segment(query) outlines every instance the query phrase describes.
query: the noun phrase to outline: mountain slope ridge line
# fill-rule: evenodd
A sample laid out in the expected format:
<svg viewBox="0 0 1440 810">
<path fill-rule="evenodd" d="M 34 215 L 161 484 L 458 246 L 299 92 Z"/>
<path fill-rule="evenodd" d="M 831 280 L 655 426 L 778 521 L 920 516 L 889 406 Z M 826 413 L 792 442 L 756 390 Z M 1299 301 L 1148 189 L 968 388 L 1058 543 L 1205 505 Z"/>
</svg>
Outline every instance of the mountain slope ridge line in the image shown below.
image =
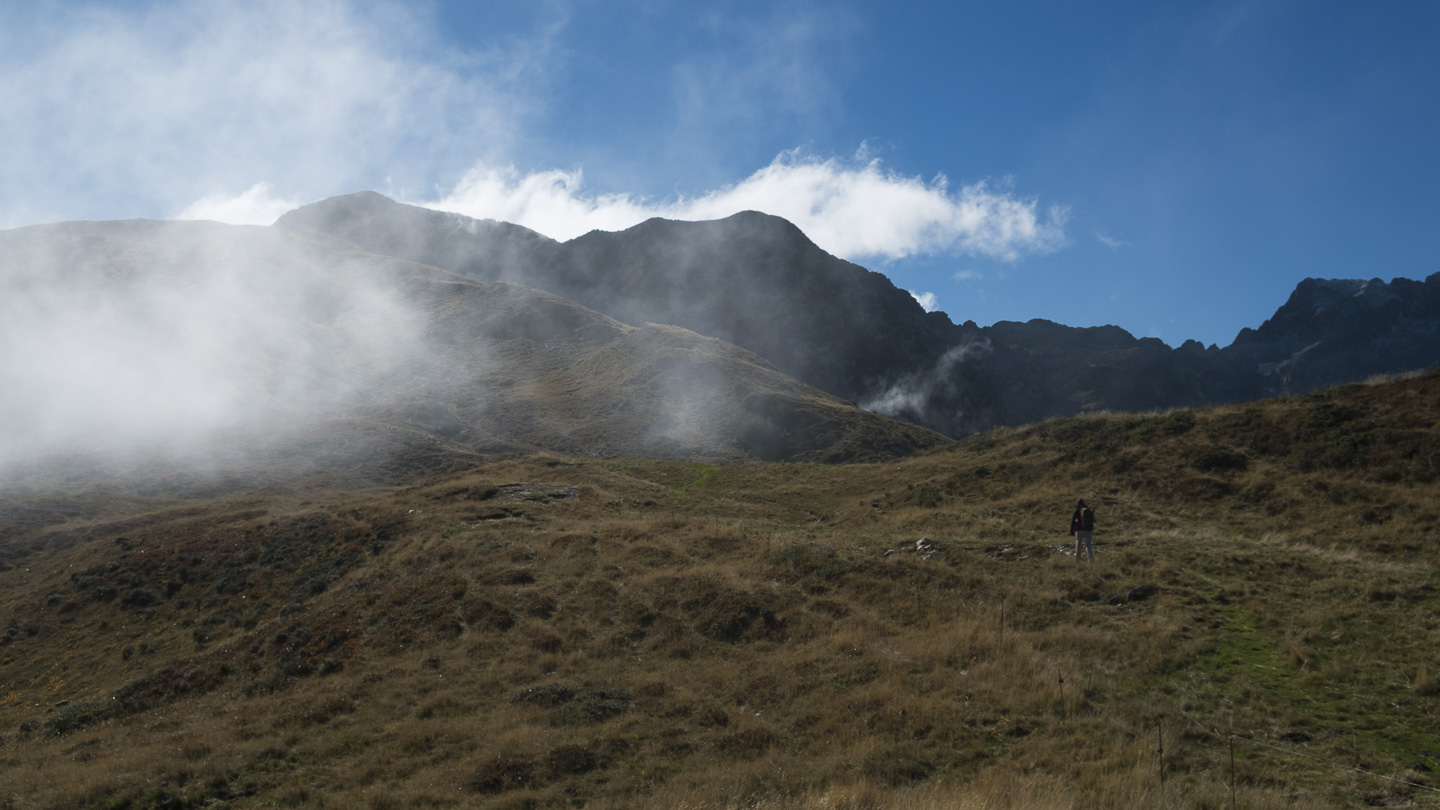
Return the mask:
<svg viewBox="0 0 1440 810">
<path fill-rule="evenodd" d="M 1422 282 L 1302 282 L 1273 318 L 1222 348 L 1188 341 L 1175 349 L 1114 326 L 1075 328 L 1040 320 L 979 326 L 972 321 L 954 324 L 944 312 L 925 313 L 911 295 L 877 273 L 826 254 L 784 219 L 750 211 L 698 224 L 655 218 L 620 232 L 594 231 L 562 243 L 518 226 L 399 204 L 372 191 L 306 205 L 279 218 L 275 227 L 330 233 L 376 252 L 424 261 L 474 278 L 512 280 L 545 289 L 627 322 L 671 323 L 742 346 L 772 361 L 782 371 L 832 394 L 956 437 L 995 427 L 1101 410 L 1140 412 L 1225 403 L 1317 390 L 1382 374 L 1398 374 L 1440 366 L 1440 273 Z"/>
</svg>

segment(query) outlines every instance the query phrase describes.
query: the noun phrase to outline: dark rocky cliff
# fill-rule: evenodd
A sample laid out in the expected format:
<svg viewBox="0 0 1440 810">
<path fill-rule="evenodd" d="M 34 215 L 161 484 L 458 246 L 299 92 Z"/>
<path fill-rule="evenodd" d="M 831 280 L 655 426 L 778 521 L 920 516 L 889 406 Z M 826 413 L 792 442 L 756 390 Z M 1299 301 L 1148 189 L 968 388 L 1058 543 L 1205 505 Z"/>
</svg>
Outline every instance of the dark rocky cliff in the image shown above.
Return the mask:
<svg viewBox="0 0 1440 810">
<path fill-rule="evenodd" d="M 1244 329 L 1221 354 L 1227 366 L 1243 385 L 1245 398 L 1299 393 L 1365 379 L 1374 375 L 1389 375 L 1433 367 L 1440 362 L 1440 272 L 1422 282 L 1399 278 L 1388 284 L 1382 281 L 1306 279 L 1299 284 L 1286 303 L 1258 329 Z"/>
</svg>

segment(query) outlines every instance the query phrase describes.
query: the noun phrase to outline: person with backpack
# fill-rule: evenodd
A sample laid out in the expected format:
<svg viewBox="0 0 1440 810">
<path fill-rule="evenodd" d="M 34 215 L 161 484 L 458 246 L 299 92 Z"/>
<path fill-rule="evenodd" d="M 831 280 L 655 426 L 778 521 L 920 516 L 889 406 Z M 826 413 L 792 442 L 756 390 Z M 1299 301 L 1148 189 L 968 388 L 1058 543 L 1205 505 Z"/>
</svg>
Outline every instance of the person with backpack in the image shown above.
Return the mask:
<svg viewBox="0 0 1440 810">
<path fill-rule="evenodd" d="M 1082 559 L 1082 548 L 1088 553 L 1089 561 L 1094 562 L 1093 541 L 1095 521 L 1093 509 L 1087 506 L 1083 499 L 1077 499 L 1076 508 L 1073 514 L 1070 529 L 1070 534 L 1076 537 L 1076 548 L 1075 552 L 1077 563 Z"/>
</svg>

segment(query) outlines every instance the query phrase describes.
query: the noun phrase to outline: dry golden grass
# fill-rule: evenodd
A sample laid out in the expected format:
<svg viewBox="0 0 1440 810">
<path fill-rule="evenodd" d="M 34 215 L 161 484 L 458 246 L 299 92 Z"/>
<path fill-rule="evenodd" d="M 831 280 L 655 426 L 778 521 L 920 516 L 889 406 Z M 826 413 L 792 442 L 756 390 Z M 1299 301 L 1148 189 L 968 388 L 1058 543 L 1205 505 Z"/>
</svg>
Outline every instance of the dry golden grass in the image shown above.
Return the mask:
<svg viewBox="0 0 1440 810">
<path fill-rule="evenodd" d="M 68 495 L 5 498 L 0 507 L 13 516 L 0 549 L 0 807 L 515 807 L 670 808 L 1228 808 L 1267 808 L 1319 808 L 1402 801 L 1436 807 L 1440 595 L 1436 595 L 1440 379 L 1431 376 L 1212 412 L 1086 417 L 974 437 L 949 450 L 884 465 L 704 465 L 637 459 L 512 458 L 397 487 L 341 490 L 305 483 L 210 498 Z M 1097 563 L 1077 564 L 1065 530 L 1075 496 L 1098 506 Z"/>
</svg>

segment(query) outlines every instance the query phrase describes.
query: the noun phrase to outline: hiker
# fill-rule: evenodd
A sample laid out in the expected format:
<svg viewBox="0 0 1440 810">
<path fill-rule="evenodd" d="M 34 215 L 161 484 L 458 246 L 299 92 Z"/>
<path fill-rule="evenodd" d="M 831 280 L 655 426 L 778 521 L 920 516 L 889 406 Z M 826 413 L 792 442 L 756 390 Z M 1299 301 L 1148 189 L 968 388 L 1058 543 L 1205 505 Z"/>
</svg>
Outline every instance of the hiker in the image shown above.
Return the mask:
<svg viewBox="0 0 1440 810">
<path fill-rule="evenodd" d="M 1094 528 L 1094 511 L 1086 505 L 1083 499 L 1077 499 L 1076 508 L 1073 514 L 1070 529 L 1070 534 L 1076 537 L 1076 544 L 1075 555 L 1078 563 L 1082 558 L 1082 548 L 1088 553 L 1089 561 L 1094 562 L 1093 542 Z"/>
</svg>

